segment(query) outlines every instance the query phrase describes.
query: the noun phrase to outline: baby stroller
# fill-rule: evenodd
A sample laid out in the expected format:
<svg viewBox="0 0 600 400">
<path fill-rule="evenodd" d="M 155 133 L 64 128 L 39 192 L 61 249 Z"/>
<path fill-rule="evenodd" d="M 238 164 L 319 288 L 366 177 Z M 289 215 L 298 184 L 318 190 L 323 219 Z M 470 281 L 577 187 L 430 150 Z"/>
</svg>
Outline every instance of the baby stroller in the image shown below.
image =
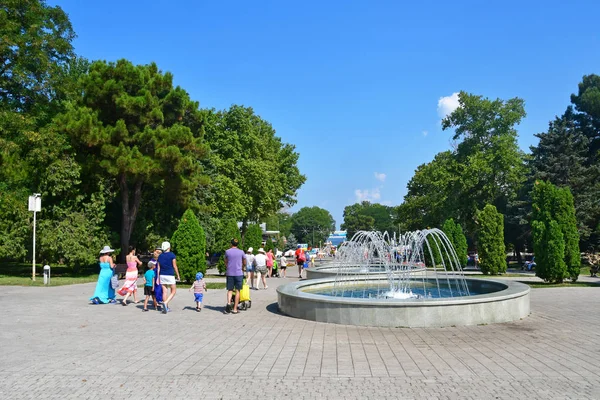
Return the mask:
<svg viewBox="0 0 600 400">
<path fill-rule="evenodd" d="M 280 271 L 278 266 L 278 262 L 275 260 L 273 260 L 272 274 L 270 275 L 273 277 L 279 277 L 280 275 Z"/>
<path fill-rule="evenodd" d="M 252 307 L 251 306 L 250 289 L 245 278 L 244 277 L 242 288 L 240 292 L 240 298 L 238 306 L 238 310 L 244 311 Z M 234 309 L 234 299 L 232 296 L 232 302 L 226 306 L 226 312 L 229 313 Z"/>
</svg>

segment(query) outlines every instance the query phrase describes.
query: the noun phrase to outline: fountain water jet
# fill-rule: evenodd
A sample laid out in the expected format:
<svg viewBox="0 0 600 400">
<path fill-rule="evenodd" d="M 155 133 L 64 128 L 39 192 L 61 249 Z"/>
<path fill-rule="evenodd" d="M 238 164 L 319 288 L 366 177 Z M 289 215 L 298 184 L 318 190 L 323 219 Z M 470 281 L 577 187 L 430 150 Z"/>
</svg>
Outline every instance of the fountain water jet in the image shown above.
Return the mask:
<svg viewBox="0 0 600 400">
<path fill-rule="evenodd" d="M 445 234 L 437 228 L 406 233 L 398 238 L 391 239 L 387 233 L 359 232 L 339 249 L 337 263 L 328 267 L 336 271 L 335 277 L 303 281 L 281 286 L 277 289 L 279 307 L 282 312 L 292 316 L 317 321 L 357 325 L 380 326 L 403 326 L 420 327 L 481 324 L 512 321 L 527 316 L 529 312 L 529 287 L 520 283 L 487 279 L 466 279 L 455 251 Z"/>
</svg>

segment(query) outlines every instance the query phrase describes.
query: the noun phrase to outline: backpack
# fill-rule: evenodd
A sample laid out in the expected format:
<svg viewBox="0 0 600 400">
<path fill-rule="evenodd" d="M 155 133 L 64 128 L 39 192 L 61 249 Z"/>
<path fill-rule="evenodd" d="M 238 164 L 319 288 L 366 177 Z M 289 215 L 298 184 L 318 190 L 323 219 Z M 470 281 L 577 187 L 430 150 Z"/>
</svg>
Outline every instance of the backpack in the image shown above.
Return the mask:
<svg viewBox="0 0 600 400">
<path fill-rule="evenodd" d="M 302 262 L 306 261 L 306 257 L 304 252 L 302 250 L 300 254 L 298 257 L 298 261 L 302 261 Z"/>
<path fill-rule="evenodd" d="M 117 289 L 119 285 L 118 280 L 118 276 L 116 273 L 112 275 L 110 282 L 112 289 Z"/>
</svg>

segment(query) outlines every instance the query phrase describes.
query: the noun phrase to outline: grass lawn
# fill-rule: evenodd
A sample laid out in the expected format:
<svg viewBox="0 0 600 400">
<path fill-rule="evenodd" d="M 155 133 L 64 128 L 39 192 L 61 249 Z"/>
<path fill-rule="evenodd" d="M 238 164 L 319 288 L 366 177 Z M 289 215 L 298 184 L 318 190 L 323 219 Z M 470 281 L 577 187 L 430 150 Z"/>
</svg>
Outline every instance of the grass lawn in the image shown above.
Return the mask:
<svg viewBox="0 0 600 400">
<path fill-rule="evenodd" d="M 43 276 L 36 276 L 36 281 L 32 281 L 30 277 L 0 275 L 0 286 L 44 286 L 43 280 Z M 51 274 L 50 286 L 58 286 L 76 284 L 94 282 L 98 280 L 98 275 L 80 276 L 73 277 L 65 276 L 52 276 Z"/>
<path fill-rule="evenodd" d="M 226 287 L 226 283 L 224 282 L 208 282 L 206 283 L 207 289 L 225 289 Z"/>
<path fill-rule="evenodd" d="M 600 286 L 600 282 L 566 282 L 558 284 L 546 282 L 538 282 L 522 281 L 518 281 L 528 285 L 533 288 L 542 288 L 565 287 L 596 287 Z"/>
<path fill-rule="evenodd" d="M 31 281 L 32 265 L 25 263 L 6 263 L 0 265 L 0 286 L 44 286 L 43 281 L 43 265 L 36 265 L 36 281 Z M 63 265 L 51 266 L 51 275 L 50 286 L 57 286 L 95 282 L 98 280 L 98 266 L 94 265 L 84 269 L 79 274 L 74 274 L 70 268 Z M 226 286 L 225 282 L 207 282 L 207 289 L 224 289 Z M 177 284 L 183 287 L 188 287 L 189 283 L 182 282 Z M 223 278 L 225 276 L 213 275 L 217 277 Z M 211 274 L 206 277 L 213 277 Z"/>
<path fill-rule="evenodd" d="M 31 281 L 32 265 L 27 263 L 4 263 L 0 265 L 0 286 L 4 285 L 21 286 L 44 286 L 43 281 L 43 264 L 36 265 L 36 281 Z M 63 265 L 57 266 L 51 266 L 51 273 L 50 286 L 58 286 L 75 284 L 93 282 L 97 281 L 98 273 L 98 266 L 91 266 L 82 270 L 80 273 L 74 274 L 71 268 Z"/>
</svg>

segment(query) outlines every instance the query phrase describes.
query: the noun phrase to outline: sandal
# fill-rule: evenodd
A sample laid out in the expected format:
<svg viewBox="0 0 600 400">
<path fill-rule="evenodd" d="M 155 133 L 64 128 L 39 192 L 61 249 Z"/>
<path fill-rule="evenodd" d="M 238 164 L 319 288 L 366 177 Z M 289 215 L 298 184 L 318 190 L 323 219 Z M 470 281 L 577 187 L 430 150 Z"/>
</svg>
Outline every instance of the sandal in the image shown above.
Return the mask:
<svg viewBox="0 0 600 400">
<path fill-rule="evenodd" d="M 144 312 L 150 311 L 147 309 L 143 309 L 143 313 Z"/>
<path fill-rule="evenodd" d="M 231 311 L 231 314 L 239 314 L 239 311 Z"/>
</svg>

